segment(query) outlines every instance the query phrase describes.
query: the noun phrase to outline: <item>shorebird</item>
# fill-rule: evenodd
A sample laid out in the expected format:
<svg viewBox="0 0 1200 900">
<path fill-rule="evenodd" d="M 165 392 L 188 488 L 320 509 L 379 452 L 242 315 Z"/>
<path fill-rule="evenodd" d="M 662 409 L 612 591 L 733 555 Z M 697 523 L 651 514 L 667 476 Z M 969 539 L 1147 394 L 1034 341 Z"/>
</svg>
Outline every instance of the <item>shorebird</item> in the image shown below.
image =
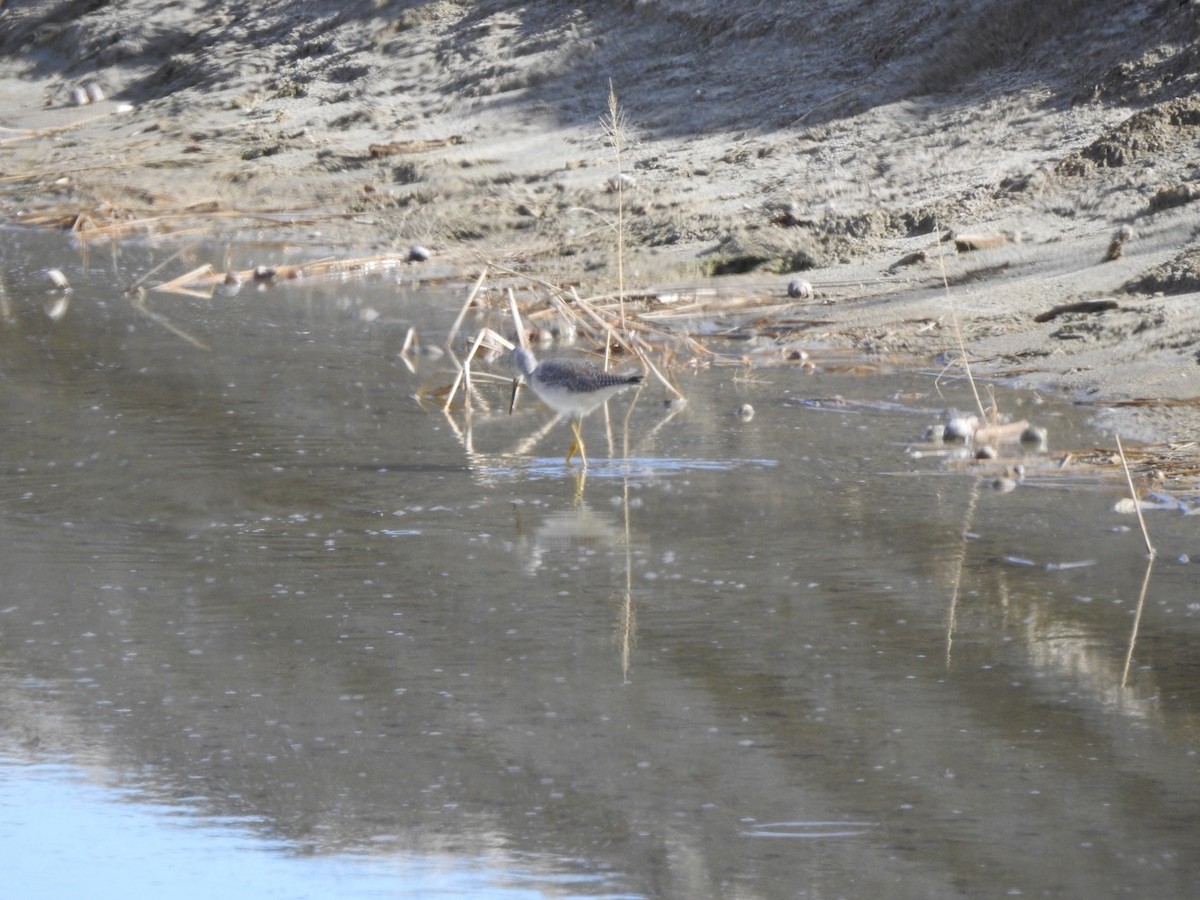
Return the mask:
<svg viewBox="0 0 1200 900">
<path fill-rule="evenodd" d="M 644 374 L 617 374 L 605 371 L 598 365 L 585 361 L 561 359 L 545 360 L 539 364 L 530 350 L 518 346 L 511 354 L 511 364 L 517 375 L 513 387 L 513 403 L 522 378 L 548 407 L 569 418 L 574 440 L 566 455 L 568 466 L 577 451 L 585 468 L 587 461 L 580 429 L 582 417 L 602 404 L 618 392 L 643 380 Z"/>
</svg>

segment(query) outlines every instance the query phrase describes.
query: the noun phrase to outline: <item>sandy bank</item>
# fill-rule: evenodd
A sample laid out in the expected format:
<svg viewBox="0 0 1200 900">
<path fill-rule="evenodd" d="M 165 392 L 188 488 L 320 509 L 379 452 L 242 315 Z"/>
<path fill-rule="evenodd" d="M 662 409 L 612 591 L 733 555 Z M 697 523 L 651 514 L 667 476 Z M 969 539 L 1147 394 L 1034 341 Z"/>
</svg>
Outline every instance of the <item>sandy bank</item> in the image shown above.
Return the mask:
<svg viewBox="0 0 1200 900">
<path fill-rule="evenodd" d="M 796 272 L 815 286 L 820 321 L 810 338 L 920 362 L 956 347 L 944 276 L 968 347 L 979 370 L 1108 404 L 1141 397 L 1174 403 L 1120 408 L 1122 428 L 1145 437 L 1186 438 L 1198 433 L 1200 380 L 1200 8 L 1196 2 L 1020 2 L 739 4 L 670 0 L 594 4 L 487 2 L 150 3 L 33 3 L 6 9 L 0 21 L 0 215 L 5 221 L 86 227 L 139 219 L 155 234 L 193 224 L 213 243 L 269 239 L 352 254 L 428 245 L 441 265 L 466 271 L 495 258 L 546 277 L 612 284 L 615 163 L 600 123 L 611 78 L 627 118 L 627 279 L 634 284 L 694 283 L 717 274 L 723 291 L 780 299 Z M 1116 304 L 1105 311 L 1045 313 L 1097 298 Z M 79 90 L 94 83 L 106 99 L 78 106 Z"/>
</svg>

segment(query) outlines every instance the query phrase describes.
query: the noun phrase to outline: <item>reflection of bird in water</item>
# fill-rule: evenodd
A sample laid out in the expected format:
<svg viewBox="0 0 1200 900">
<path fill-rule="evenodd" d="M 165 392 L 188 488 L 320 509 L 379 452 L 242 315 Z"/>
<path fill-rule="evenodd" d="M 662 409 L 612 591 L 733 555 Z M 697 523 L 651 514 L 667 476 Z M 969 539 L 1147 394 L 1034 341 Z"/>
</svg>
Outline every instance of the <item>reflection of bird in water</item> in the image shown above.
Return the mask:
<svg viewBox="0 0 1200 900">
<path fill-rule="evenodd" d="M 539 362 L 527 348 L 517 347 L 512 351 L 511 362 L 519 377 L 514 383 L 514 402 L 519 379 L 523 378 L 542 401 L 560 414 L 569 416 L 574 440 L 567 453 L 566 460 L 568 466 L 577 451 L 585 468 L 587 463 L 580 427 L 582 417 L 603 403 L 622 389 L 640 383 L 644 377 L 642 373 L 622 375 L 604 371 L 599 365 L 583 361 L 558 359 Z"/>
<path fill-rule="evenodd" d="M 565 570 L 581 563 L 586 559 L 617 559 L 616 553 L 626 540 L 624 529 L 608 514 L 595 512 L 584 503 L 572 509 L 549 514 L 524 537 L 523 547 L 527 556 L 525 567 L 527 574 L 532 575 L 547 566 Z"/>
</svg>

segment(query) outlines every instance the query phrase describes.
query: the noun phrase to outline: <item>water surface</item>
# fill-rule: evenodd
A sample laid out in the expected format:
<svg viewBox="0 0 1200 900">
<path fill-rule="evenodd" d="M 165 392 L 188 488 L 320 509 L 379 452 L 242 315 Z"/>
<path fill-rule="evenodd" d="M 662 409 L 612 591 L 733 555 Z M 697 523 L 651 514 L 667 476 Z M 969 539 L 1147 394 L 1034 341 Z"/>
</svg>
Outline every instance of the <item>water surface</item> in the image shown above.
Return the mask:
<svg viewBox="0 0 1200 900">
<path fill-rule="evenodd" d="M 464 289 L 413 284 L 411 275 L 244 290 L 209 300 L 151 294 L 141 310 L 121 291 L 168 255 L 151 249 L 81 259 L 56 243 L 20 237 L 9 244 L 0 361 L 6 438 L 0 454 L 0 705 L 0 836 L 12 896 L 46 896 L 39 885 L 113 884 L 113 896 L 211 896 L 239 880 L 261 896 L 499 896 L 1193 896 L 1200 887 L 1200 704 L 1197 579 L 1195 519 L 1166 513 L 1150 520 L 1161 555 L 1150 574 L 1133 522 L 1113 511 L 1118 491 L 1042 481 L 1007 493 L 907 451 L 946 406 L 970 406 L 965 388 L 926 377 L 721 368 L 680 376 L 688 406 L 669 410 L 654 383 L 587 419 L 588 477 L 563 464 L 569 429 L 528 395 L 510 417 L 504 382 L 480 380 L 473 415 L 415 400 L 450 381 L 444 358 L 400 351 L 413 326 L 429 346 L 444 339 Z M 1050 429 L 1050 451 L 1100 442 L 1084 415 L 1063 402 L 1000 390 L 1001 406 Z M 54 258 L 75 285 L 64 310 L 37 270 Z M 732 414 L 747 401 L 757 412 L 748 422 Z M 849 405 L 797 403 L 841 396 Z"/>
</svg>

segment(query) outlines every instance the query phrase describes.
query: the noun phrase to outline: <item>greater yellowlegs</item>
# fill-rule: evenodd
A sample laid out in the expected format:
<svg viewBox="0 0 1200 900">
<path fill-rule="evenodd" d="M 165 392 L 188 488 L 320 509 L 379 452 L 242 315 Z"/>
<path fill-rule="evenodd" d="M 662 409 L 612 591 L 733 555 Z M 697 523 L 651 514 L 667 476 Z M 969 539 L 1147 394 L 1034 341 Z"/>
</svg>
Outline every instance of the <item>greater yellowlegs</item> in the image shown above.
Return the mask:
<svg viewBox="0 0 1200 900">
<path fill-rule="evenodd" d="M 512 352 L 511 363 L 519 378 L 514 383 L 514 400 L 517 387 L 522 378 L 545 404 L 561 414 L 569 417 L 574 440 L 567 453 L 566 460 L 568 466 L 577 451 L 582 463 L 586 467 L 587 461 L 580 429 L 581 418 L 603 403 L 622 389 L 639 383 L 645 378 L 643 374 L 618 374 L 607 372 L 594 363 L 576 360 L 556 359 L 539 362 L 527 348 L 517 347 Z"/>
</svg>

